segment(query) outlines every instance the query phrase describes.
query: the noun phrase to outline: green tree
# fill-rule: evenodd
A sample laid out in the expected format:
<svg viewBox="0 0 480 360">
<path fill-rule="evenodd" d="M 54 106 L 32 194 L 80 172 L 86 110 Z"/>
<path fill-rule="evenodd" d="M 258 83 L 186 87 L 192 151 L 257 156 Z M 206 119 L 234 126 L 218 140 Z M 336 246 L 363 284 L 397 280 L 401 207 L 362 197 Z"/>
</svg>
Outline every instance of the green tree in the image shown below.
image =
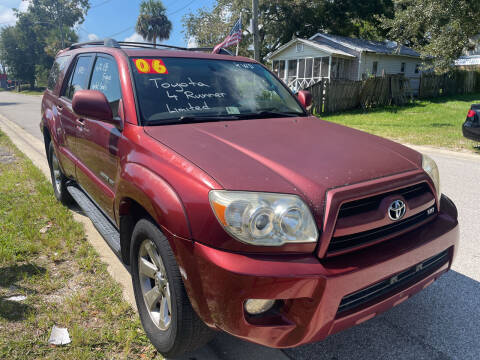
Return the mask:
<svg viewBox="0 0 480 360">
<path fill-rule="evenodd" d="M 78 37 L 73 30 L 74 26 L 83 23 L 90 6 L 89 0 L 32 0 L 25 15 L 31 18 L 35 25 L 37 33 L 41 33 L 45 44 L 47 54 L 53 56 L 61 49 L 69 45 L 73 42 L 78 41 Z"/>
<path fill-rule="evenodd" d="M 374 0 L 359 2 L 355 0 L 278 0 L 274 1 L 259 0 L 259 18 L 260 54 L 262 58 L 270 52 L 292 39 L 293 36 L 307 38 L 318 32 L 329 32 L 341 35 L 362 37 L 370 39 L 382 39 L 385 34 L 385 30 L 379 26 L 379 21 L 375 15 L 393 16 L 393 6 L 391 0 Z M 250 56 L 248 48 L 252 42 L 251 34 L 248 28 L 251 18 L 251 0 L 218 0 L 212 9 L 204 8 L 184 16 L 183 21 L 185 39 L 195 38 L 199 46 L 213 46 L 221 42 L 226 36 L 237 19 L 242 14 L 244 30 L 244 37 L 240 46 L 240 55 Z"/>
<path fill-rule="evenodd" d="M 73 42 L 78 41 L 78 37 L 73 30 L 74 25 L 82 23 L 90 6 L 88 0 L 31 0 L 25 13 L 16 11 L 17 21 L 16 25 L 4 29 L 0 34 L 0 51 L 3 55 L 3 63 L 14 78 L 27 82 L 33 87 L 37 81 L 40 86 L 45 82 L 47 73 L 51 66 L 56 53 L 64 47 Z"/>
<path fill-rule="evenodd" d="M 26 21 L 22 21 L 22 31 L 18 25 L 3 28 L 0 34 L 0 47 L 4 62 L 8 70 L 9 75 L 16 80 L 28 83 L 33 88 L 35 84 L 35 57 L 34 52 L 29 49 L 30 38 L 35 36 L 31 28 L 29 29 Z M 24 26 L 28 31 L 24 31 Z"/>
<path fill-rule="evenodd" d="M 480 32 L 480 22 L 478 18 L 480 11 L 480 1 L 476 0 L 394 0 L 395 14 L 394 19 L 381 18 L 383 25 L 391 38 L 401 43 L 412 47 L 419 52 L 424 59 L 438 72 L 444 72 L 450 70 L 454 65 L 454 60 L 461 56 L 464 50 L 469 50 L 473 45 L 471 39 Z"/>
<path fill-rule="evenodd" d="M 140 5 L 140 13 L 136 25 L 136 31 L 145 39 L 156 44 L 157 39 L 160 41 L 169 39 L 172 25 L 166 14 L 166 10 L 161 1 L 157 0 L 144 0 Z"/>
<path fill-rule="evenodd" d="M 393 13 L 394 8 L 392 0 L 370 0 L 366 1 L 350 0 L 336 0 L 334 1 L 327 1 L 325 4 L 324 13 L 319 15 L 325 18 L 324 20 L 327 31 L 333 34 L 373 40 L 384 40 L 387 32 L 382 28 L 379 16 L 389 18 L 393 17 Z"/>
</svg>

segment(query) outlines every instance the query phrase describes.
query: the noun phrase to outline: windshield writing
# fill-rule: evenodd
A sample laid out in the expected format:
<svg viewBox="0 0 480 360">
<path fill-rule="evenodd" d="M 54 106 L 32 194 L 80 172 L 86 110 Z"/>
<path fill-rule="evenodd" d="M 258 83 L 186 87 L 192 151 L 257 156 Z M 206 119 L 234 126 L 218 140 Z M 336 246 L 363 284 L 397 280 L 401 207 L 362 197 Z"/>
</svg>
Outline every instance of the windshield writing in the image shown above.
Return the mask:
<svg viewBox="0 0 480 360">
<path fill-rule="evenodd" d="M 280 82 L 261 66 L 256 64 L 228 61 L 178 58 L 162 58 L 161 63 L 169 70 L 162 74 L 158 73 L 153 74 L 138 66 L 134 67 L 134 75 L 141 112 L 145 124 L 159 124 L 180 121 L 182 117 L 222 117 L 229 115 L 235 115 L 238 119 L 245 115 L 251 115 L 267 111 L 294 114 L 300 116 L 304 114 L 303 110 Z M 139 59 L 134 59 L 134 64 L 140 64 Z"/>
</svg>

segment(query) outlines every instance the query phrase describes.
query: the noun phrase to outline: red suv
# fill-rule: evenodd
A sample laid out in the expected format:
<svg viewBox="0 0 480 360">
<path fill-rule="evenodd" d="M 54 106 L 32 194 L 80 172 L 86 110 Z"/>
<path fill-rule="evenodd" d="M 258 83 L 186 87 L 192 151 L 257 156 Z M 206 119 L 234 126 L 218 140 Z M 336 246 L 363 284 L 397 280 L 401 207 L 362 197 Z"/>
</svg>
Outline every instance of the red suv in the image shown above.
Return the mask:
<svg viewBox="0 0 480 360">
<path fill-rule="evenodd" d="M 138 311 L 149 338 L 162 354 L 173 357 L 204 344 L 217 329 L 269 347 L 286 348 L 316 341 L 367 320 L 405 300 L 433 282 L 450 268 L 458 245 L 459 232 L 455 205 L 441 193 L 437 167 L 432 159 L 397 143 L 309 116 L 306 110 L 312 99 L 304 90 L 296 96 L 264 66 L 250 59 L 223 54 L 215 55 L 187 49 L 157 49 L 145 44 L 108 42 L 78 44 L 58 53 L 43 100 L 41 126 L 49 161 L 55 195 L 63 204 L 75 199 L 125 264 L 130 265 Z"/>
</svg>

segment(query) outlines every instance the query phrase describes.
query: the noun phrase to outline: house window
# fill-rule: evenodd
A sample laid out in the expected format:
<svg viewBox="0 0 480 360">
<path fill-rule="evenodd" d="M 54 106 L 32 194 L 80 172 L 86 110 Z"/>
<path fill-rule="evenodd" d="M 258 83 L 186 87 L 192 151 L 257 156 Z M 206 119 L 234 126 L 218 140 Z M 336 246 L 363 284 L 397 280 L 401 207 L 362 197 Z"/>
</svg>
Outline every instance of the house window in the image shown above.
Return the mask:
<svg viewBox="0 0 480 360">
<path fill-rule="evenodd" d="M 285 74 L 285 61 L 283 60 L 274 60 L 273 63 L 273 71 L 279 78 L 283 79 Z"/>
<path fill-rule="evenodd" d="M 339 59 L 335 57 L 332 57 L 331 67 L 330 76 L 331 79 L 336 79 L 338 78 L 339 70 L 339 65 L 338 61 Z"/>
<path fill-rule="evenodd" d="M 279 67 L 278 76 L 280 79 L 284 79 L 285 75 L 285 62 L 284 60 L 280 60 Z"/>
<path fill-rule="evenodd" d="M 417 75 L 420 71 L 420 66 L 421 65 L 417 64 L 415 66 L 415 72 Z"/>
<path fill-rule="evenodd" d="M 322 57 L 321 59 L 321 63 L 320 76 L 323 77 L 327 78 L 328 77 L 329 69 L 329 57 Z"/>
<path fill-rule="evenodd" d="M 289 60 L 288 65 L 288 75 L 287 75 L 289 79 L 296 78 L 297 76 L 297 60 Z"/>
<path fill-rule="evenodd" d="M 372 75 L 376 75 L 377 74 L 378 66 L 378 61 L 374 61 L 372 65 Z"/>
<path fill-rule="evenodd" d="M 405 73 L 405 70 L 406 64 L 407 63 L 403 62 L 401 64 L 401 72 L 400 70 L 401 73 Z"/>
<path fill-rule="evenodd" d="M 299 59 L 298 62 L 298 78 L 303 79 L 305 78 L 305 59 Z"/>
<path fill-rule="evenodd" d="M 277 75 L 278 75 L 279 63 L 279 61 L 278 60 L 274 60 L 272 66 L 272 71 Z"/>
<path fill-rule="evenodd" d="M 304 50 L 304 44 L 302 43 L 297 43 L 296 46 L 296 52 L 303 52 Z"/>
<path fill-rule="evenodd" d="M 307 58 L 306 61 L 305 74 L 305 78 L 309 78 L 308 79 L 312 78 L 313 72 L 313 58 Z"/>
</svg>

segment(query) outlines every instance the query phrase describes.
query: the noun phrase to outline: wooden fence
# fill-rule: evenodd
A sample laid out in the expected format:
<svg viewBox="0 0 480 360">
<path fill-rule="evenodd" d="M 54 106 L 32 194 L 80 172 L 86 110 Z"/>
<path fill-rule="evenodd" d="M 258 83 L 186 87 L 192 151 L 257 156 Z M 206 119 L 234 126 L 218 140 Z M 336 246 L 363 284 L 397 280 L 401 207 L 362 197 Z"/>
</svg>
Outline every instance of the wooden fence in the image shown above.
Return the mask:
<svg viewBox="0 0 480 360">
<path fill-rule="evenodd" d="M 314 111 L 319 114 L 326 113 L 331 113 L 358 108 L 368 108 L 377 106 L 392 105 L 402 105 L 409 101 L 411 97 L 409 84 L 409 80 L 403 76 L 395 75 L 386 75 L 388 76 L 371 78 L 363 81 L 333 80 L 323 80 L 307 88 L 312 94 Z"/>
<path fill-rule="evenodd" d="M 421 98 L 429 98 L 449 95 L 466 94 L 476 92 L 480 92 L 480 71 L 469 71 L 460 70 L 440 75 L 430 74 L 423 74 L 420 81 L 419 96 Z"/>
</svg>

